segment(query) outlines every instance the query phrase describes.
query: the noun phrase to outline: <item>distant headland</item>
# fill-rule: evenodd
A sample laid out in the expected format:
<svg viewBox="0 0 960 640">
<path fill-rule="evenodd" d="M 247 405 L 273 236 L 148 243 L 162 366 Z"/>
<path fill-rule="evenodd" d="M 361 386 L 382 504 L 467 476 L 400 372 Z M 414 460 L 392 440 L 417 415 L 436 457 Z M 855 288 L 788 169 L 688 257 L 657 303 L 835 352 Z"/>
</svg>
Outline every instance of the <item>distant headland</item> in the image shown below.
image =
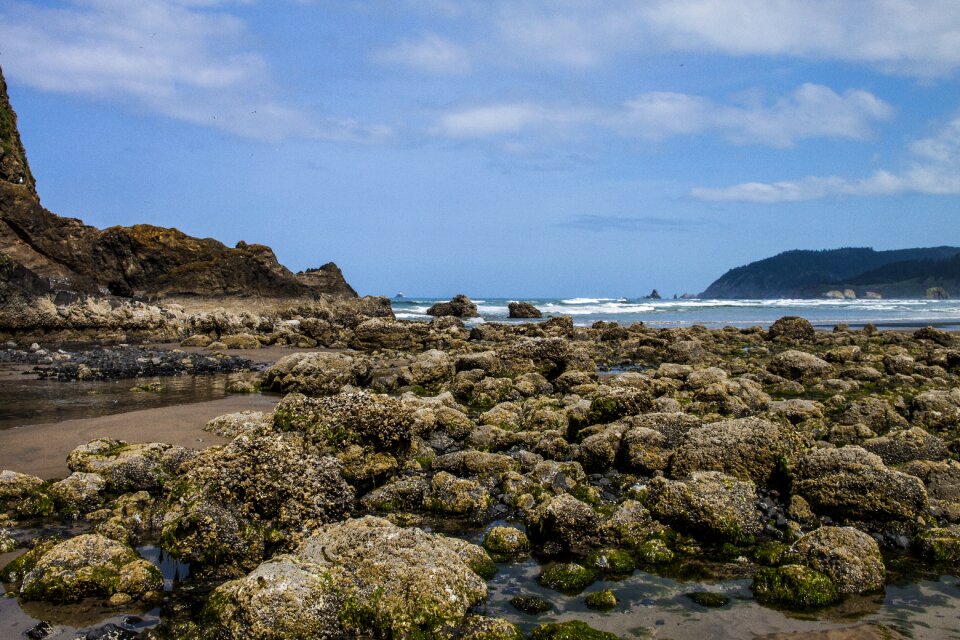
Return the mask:
<svg viewBox="0 0 960 640">
<path fill-rule="evenodd" d="M 805 250 L 786 251 L 775 256 L 732 269 L 711 284 L 699 297 L 722 299 L 833 298 L 913 298 L 944 299 L 960 293 L 960 247 L 940 246 L 939 247 L 876 251 L 871 248 L 844 248 L 817 251 Z"/>
</svg>

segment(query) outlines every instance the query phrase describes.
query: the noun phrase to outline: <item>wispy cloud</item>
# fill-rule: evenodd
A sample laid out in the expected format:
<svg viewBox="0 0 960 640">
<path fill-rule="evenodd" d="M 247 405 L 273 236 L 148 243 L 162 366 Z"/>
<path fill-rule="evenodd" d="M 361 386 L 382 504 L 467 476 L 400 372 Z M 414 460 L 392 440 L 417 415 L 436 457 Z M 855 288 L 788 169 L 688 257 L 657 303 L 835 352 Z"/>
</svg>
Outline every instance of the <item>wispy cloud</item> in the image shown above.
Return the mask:
<svg viewBox="0 0 960 640">
<path fill-rule="evenodd" d="M 717 53 L 736 56 L 789 56 L 802 59 L 847 61 L 869 65 L 886 72 L 927 77 L 942 76 L 960 68 L 960 4 L 950 0 L 865 0 L 857 3 L 846 0 L 653 0 L 641 3 L 628 0 L 585 0 L 562 3 L 512 2 L 501 5 L 495 22 L 505 44 L 529 59 L 576 67 L 592 67 L 619 55 L 650 50 Z"/>
<path fill-rule="evenodd" d="M 434 74 L 464 74 L 471 70 L 471 58 L 466 49 L 447 39 L 431 33 L 416 39 L 405 39 L 388 48 L 376 52 L 373 57 L 375 61 L 382 63 L 407 66 L 416 70 Z"/>
<path fill-rule="evenodd" d="M 668 231 L 681 231 L 692 228 L 715 224 L 714 221 L 703 218 L 690 219 L 680 218 L 671 218 L 652 216 L 640 216 L 636 217 L 587 214 L 583 214 L 570 217 L 553 225 L 562 228 L 570 228 L 595 232 L 612 231 L 635 232 Z"/>
<path fill-rule="evenodd" d="M 881 170 L 868 177 L 853 179 L 836 176 L 821 177 L 811 176 L 792 181 L 783 181 L 771 183 L 751 182 L 720 188 L 697 188 L 692 190 L 692 195 L 701 200 L 770 203 L 805 201 L 838 196 L 879 196 L 912 193 L 939 195 L 960 195 L 960 118 L 956 118 L 934 136 L 919 140 L 910 145 L 911 161 L 904 171 L 897 173 Z"/>
<path fill-rule="evenodd" d="M 731 105 L 718 103 L 702 96 L 667 92 L 649 92 L 638 96 L 617 107 L 575 107 L 544 105 L 527 102 L 495 104 L 460 109 L 443 115 L 434 130 L 435 134 L 457 138 L 481 138 L 547 130 L 570 131 L 587 126 L 599 127 L 629 138 L 660 140 L 676 136 L 716 133 L 738 144 L 763 144 L 778 147 L 789 147 L 799 140 L 822 137 L 832 138 L 865 139 L 871 134 L 871 124 L 892 117 L 893 108 L 871 93 L 861 90 L 848 90 L 841 95 L 823 85 L 803 84 L 791 93 L 768 104 Z"/>
<path fill-rule="evenodd" d="M 385 127 L 364 125 L 348 118 L 340 119 L 317 115 L 273 99 L 268 67 L 263 58 L 243 45 L 247 31 L 243 22 L 222 9 L 231 2 L 206 0 L 73 0 L 67 8 L 53 9 L 20 2 L 7 2 L 0 10 L 0 40 L 3 44 L 4 71 L 19 81 L 42 90 L 83 95 L 105 101 L 124 101 L 167 117 L 224 130 L 240 136 L 270 141 L 292 138 L 311 138 L 364 141 L 380 139 L 390 134 Z"/>
</svg>

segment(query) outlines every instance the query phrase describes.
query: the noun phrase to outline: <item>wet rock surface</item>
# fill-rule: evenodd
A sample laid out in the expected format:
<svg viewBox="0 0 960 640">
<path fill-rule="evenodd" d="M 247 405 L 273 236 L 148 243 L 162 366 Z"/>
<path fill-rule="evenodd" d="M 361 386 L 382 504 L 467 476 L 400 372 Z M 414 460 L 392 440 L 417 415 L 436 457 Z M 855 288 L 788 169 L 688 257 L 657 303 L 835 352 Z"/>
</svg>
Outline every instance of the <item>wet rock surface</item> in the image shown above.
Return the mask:
<svg viewBox="0 0 960 640">
<path fill-rule="evenodd" d="M 31 372 L 39 378 L 65 381 L 86 380 L 111 380 L 123 378 L 166 376 L 190 374 L 227 373 L 254 369 L 254 365 L 249 359 L 221 354 L 206 354 L 188 353 L 178 350 L 123 345 L 75 351 L 60 349 L 44 349 L 39 347 L 33 350 L 7 349 L 0 350 L 0 362 L 36 365 Z"/>
</svg>

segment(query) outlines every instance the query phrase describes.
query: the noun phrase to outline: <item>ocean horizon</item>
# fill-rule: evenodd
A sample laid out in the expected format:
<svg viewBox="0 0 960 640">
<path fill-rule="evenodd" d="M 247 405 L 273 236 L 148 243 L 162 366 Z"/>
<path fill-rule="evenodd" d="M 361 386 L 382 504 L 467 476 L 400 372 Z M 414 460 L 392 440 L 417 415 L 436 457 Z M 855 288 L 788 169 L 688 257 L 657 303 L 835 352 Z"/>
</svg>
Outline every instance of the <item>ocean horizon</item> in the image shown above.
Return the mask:
<svg viewBox="0 0 960 640">
<path fill-rule="evenodd" d="M 945 328 L 960 328 L 960 300 L 884 299 L 880 300 L 792 299 L 732 299 L 672 299 L 581 297 L 562 298 L 479 297 L 472 300 L 477 306 L 480 317 L 465 319 L 468 325 L 484 322 L 528 322 L 532 320 L 509 318 L 508 303 L 514 301 L 522 301 L 535 305 L 543 314 L 543 319 L 569 315 L 576 326 L 589 326 L 599 321 L 628 325 L 638 322 L 655 327 L 680 327 L 698 325 L 709 327 L 733 326 L 738 327 L 761 326 L 766 327 L 782 316 L 802 316 L 818 328 L 830 328 L 841 323 L 856 328 L 871 323 L 879 328 L 899 328 L 930 325 Z M 428 308 L 435 303 L 446 301 L 446 298 L 405 297 L 390 299 L 397 319 L 413 321 L 429 321 Z"/>
</svg>

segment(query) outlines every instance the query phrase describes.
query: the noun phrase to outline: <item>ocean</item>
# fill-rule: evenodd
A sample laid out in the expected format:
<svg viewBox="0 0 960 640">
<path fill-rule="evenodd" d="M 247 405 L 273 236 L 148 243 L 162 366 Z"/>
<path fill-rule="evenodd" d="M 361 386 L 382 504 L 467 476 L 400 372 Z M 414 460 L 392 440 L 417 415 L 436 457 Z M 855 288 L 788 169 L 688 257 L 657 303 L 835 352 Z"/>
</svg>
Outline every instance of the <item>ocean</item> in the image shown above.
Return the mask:
<svg viewBox="0 0 960 640">
<path fill-rule="evenodd" d="M 879 328 L 904 328 L 930 325 L 950 329 L 960 328 L 960 300 L 840 300 L 818 299 L 744 300 L 664 300 L 580 297 L 563 299 L 543 298 L 474 298 L 481 317 L 469 320 L 468 324 L 483 322 L 529 322 L 529 320 L 513 320 L 508 317 L 508 303 L 513 300 L 522 300 L 531 303 L 543 312 L 545 318 L 570 315 L 577 326 L 589 326 L 598 321 L 614 322 L 625 325 L 640 322 L 655 327 L 681 327 L 697 324 L 709 327 L 734 326 L 738 327 L 767 326 L 782 316 L 802 316 L 819 328 L 828 329 L 841 322 L 855 328 L 871 322 Z M 444 300 L 429 298 L 393 298 L 392 303 L 396 317 L 403 320 L 428 321 L 427 309 L 433 304 Z"/>
</svg>

